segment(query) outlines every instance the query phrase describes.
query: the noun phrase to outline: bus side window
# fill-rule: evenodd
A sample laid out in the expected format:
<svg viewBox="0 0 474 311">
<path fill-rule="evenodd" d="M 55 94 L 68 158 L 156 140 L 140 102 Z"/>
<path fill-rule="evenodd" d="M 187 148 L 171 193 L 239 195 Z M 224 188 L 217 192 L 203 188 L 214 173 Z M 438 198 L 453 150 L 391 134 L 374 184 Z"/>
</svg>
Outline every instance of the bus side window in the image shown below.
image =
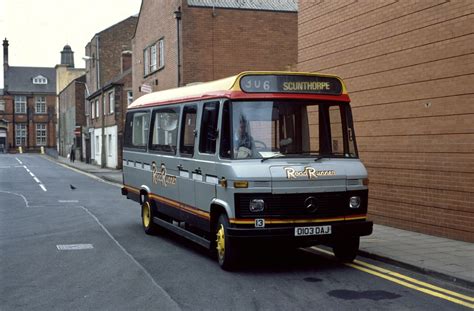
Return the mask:
<svg viewBox="0 0 474 311">
<path fill-rule="evenodd" d="M 194 153 L 196 126 L 197 109 L 196 106 L 184 106 L 183 112 L 181 130 L 180 151 L 181 155 L 188 156 L 192 156 Z"/>
<path fill-rule="evenodd" d="M 231 144 L 230 121 L 230 107 L 229 101 L 226 101 L 223 106 L 221 127 L 220 144 L 220 151 L 219 153 L 221 158 L 230 158 L 231 156 Z"/>
<path fill-rule="evenodd" d="M 214 154 L 216 150 L 216 143 L 218 135 L 218 129 L 217 131 L 218 122 L 219 106 L 219 102 L 214 102 L 205 103 L 203 107 L 202 119 L 201 122 L 200 137 L 199 152 L 203 153 Z"/>
<path fill-rule="evenodd" d="M 131 112 L 127 113 L 126 119 L 125 130 L 124 147 L 133 148 L 146 149 L 148 137 L 149 125 L 149 112 L 138 111 L 136 112 Z"/>
</svg>

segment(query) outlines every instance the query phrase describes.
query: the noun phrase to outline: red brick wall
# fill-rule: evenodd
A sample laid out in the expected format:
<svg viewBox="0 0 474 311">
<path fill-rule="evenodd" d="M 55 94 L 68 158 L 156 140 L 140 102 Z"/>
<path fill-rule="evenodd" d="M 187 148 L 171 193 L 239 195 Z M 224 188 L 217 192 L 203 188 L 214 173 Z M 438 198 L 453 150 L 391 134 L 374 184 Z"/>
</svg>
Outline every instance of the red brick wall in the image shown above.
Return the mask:
<svg viewBox="0 0 474 311">
<path fill-rule="evenodd" d="M 474 2 L 469 0 L 385 1 L 309 1 L 300 1 L 298 28 L 298 70 L 339 74 L 345 80 L 351 96 L 360 156 L 369 170 L 370 194 L 369 205 L 370 217 L 378 223 L 416 231 L 474 242 L 474 205 L 472 201 L 474 190 L 474 95 L 472 89 L 474 78 Z"/>
<path fill-rule="evenodd" d="M 203 82 L 222 78 L 236 74 L 243 71 L 252 70 L 286 70 L 295 67 L 297 58 L 297 13 L 223 9 L 215 9 L 214 14 L 212 8 L 185 7 L 183 9 L 183 78 L 184 83 Z"/>
<path fill-rule="evenodd" d="M 177 87 L 177 43 L 176 20 L 173 14 L 181 4 L 181 1 L 158 0 L 143 0 L 139 18 L 137 25 L 135 36 L 132 40 L 133 50 L 133 95 L 135 99 L 146 93 L 139 92 L 139 87 L 144 83 L 151 86 L 153 91 L 155 91 Z M 144 49 L 158 41 L 158 40 L 164 37 L 165 60 L 165 64 L 163 68 L 151 74 L 144 76 Z"/>
<path fill-rule="evenodd" d="M 229 9 L 216 9 L 214 16 L 211 8 L 188 7 L 186 1 L 144 0 L 142 6 L 135 36 L 133 40 L 133 84 L 134 100 L 144 94 L 139 92 L 139 86 L 145 83 L 151 86 L 153 91 L 177 87 L 177 27 L 173 12 L 181 6 L 182 18 L 180 25 L 181 55 L 181 86 L 194 82 L 203 82 L 230 76 L 246 70 L 283 70 L 296 66 L 297 52 L 297 13 L 287 13 Z M 148 46 L 156 42 L 164 37 L 165 57 L 165 66 L 156 72 L 144 77 L 143 59 L 143 50 Z"/>
</svg>

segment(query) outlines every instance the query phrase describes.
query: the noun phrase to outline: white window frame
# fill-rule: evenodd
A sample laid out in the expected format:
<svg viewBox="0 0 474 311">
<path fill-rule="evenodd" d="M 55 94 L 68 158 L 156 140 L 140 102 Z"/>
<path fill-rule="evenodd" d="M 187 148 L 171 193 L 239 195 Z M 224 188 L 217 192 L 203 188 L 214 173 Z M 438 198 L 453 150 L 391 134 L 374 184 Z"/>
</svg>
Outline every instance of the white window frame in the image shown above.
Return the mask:
<svg viewBox="0 0 474 311">
<path fill-rule="evenodd" d="M 25 146 L 27 141 L 27 124 L 25 123 L 18 123 L 16 124 L 15 125 L 15 146 Z"/>
<path fill-rule="evenodd" d="M 46 105 L 46 97 L 44 96 L 36 96 L 35 99 L 35 113 L 38 114 L 46 114 L 47 110 Z"/>
<path fill-rule="evenodd" d="M 39 146 L 46 146 L 47 144 L 47 124 L 45 123 L 36 123 L 36 145 Z"/>
<path fill-rule="evenodd" d="M 16 114 L 26 114 L 27 99 L 26 96 L 20 95 L 14 97 L 15 106 L 15 110 L 14 108 Z"/>
<path fill-rule="evenodd" d="M 165 63 L 164 52 L 164 38 L 160 39 L 158 42 L 159 49 L 158 47 L 159 60 L 158 67 L 160 68 L 164 67 Z"/>
<path fill-rule="evenodd" d="M 48 82 L 47 78 L 46 78 L 43 76 L 40 75 L 33 78 L 33 84 L 47 84 Z"/>
<path fill-rule="evenodd" d="M 95 101 L 95 107 L 96 113 L 95 117 L 98 118 L 99 116 L 99 103 L 97 99 Z"/>
<path fill-rule="evenodd" d="M 3 111 L 1 112 L 5 111 L 5 101 L 4 100 L 0 100 L 0 111 Z"/>
<path fill-rule="evenodd" d="M 143 54 L 144 62 L 144 76 L 148 75 L 149 73 L 149 49 L 148 47 L 144 50 Z"/>
<path fill-rule="evenodd" d="M 108 137 L 108 156 L 111 157 L 112 157 L 112 149 L 113 143 L 112 138 L 112 134 L 109 134 Z"/>
<path fill-rule="evenodd" d="M 156 43 L 151 46 L 150 47 L 150 68 L 149 72 L 151 73 L 157 70 L 157 45 Z"/>
<path fill-rule="evenodd" d="M 94 101 L 92 101 L 90 102 L 91 110 L 91 119 L 94 119 L 95 117 L 95 105 Z"/>
<path fill-rule="evenodd" d="M 127 91 L 127 106 L 130 106 L 132 104 L 133 100 L 133 91 Z"/>
<path fill-rule="evenodd" d="M 108 93 L 109 109 L 109 113 L 112 114 L 114 113 L 115 105 L 115 96 L 114 91 L 112 91 Z"/>
</svg>

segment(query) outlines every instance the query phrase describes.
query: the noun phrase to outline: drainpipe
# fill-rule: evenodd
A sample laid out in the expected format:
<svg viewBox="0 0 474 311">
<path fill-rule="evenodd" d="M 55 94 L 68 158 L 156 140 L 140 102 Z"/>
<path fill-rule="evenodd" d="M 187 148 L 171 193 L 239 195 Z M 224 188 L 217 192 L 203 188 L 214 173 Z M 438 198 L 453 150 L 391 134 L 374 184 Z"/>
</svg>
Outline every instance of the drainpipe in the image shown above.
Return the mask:
<svg viewBox="0 0 474 311">
<path fill-rule="evenodd" d="M 180 46 L 180 27 L 179 27 L 182 16 L 181 7 L 179 7 L 177 11 L 174 12 L 174 16 L 176 20 L 177 34 L 177 86 L 180 87 L 181 85 L 181 65 Z"/>
</svg>

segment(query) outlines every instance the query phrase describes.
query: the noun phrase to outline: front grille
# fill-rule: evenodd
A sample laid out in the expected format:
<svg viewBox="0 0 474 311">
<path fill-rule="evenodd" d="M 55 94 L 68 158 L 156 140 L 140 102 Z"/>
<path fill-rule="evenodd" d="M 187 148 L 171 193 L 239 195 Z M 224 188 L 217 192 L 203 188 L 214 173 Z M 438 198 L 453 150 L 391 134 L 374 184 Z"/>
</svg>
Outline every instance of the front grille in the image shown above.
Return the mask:
<svg viewBox="0 0 474 311">
<path fill-rule="evenodd" d="M 235 194 L 235 205 L 237 217 L 242 218 L 307 218 L 334 217 L 352 214 L 364 214 L 367 210 L 367 190 L 361 191 L 339 192 L 317 193 L 289 194 L 281 194 L 262 193 L 260 194 L 250 193 L 242 194 L 244 193 Z M 250 201 L 254 199 L 263 199 L 265 202 L 265 208 L 263 212 L 254 213 L 249 210 Z M 354 195 L 361 196 L 361 207 L 358 209 L 349 209 L 349 198 Z M 310 197 L 315 198 L 317 209 L 307 209 L 304 202 Z"/>
</svg>

